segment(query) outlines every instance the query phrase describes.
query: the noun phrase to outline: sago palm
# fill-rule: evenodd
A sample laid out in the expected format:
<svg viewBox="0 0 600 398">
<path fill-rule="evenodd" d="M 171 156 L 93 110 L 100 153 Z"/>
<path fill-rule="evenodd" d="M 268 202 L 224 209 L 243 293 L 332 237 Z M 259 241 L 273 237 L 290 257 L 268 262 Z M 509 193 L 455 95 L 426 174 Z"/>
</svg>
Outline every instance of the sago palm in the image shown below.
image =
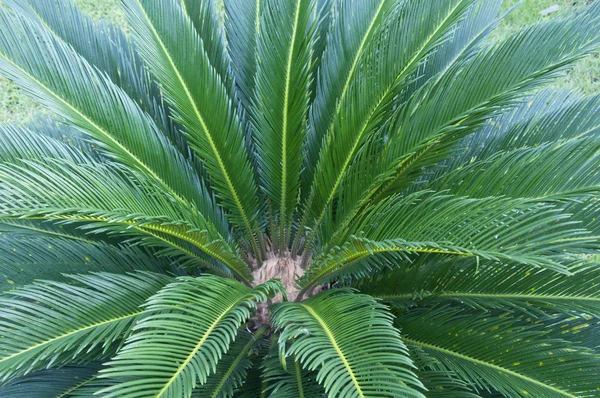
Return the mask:
<svg viewBox="0 0 600 398">
<path fill-rule="evenodd" d="M 5 397 L 541 397 L 600 397 L 600 264 L 593 261 L 600 248 L 600 96 L 588 97 L 547 85 L 600 45 L 600 1 L 537 24 L 497 42 L 489 35 L 502 19 L 499 0 L 123 0 L 129 31 L 87 18 L 68 0 L 5 0 L 0 9 L 0 70 L 58 117 L 23 126 L 0 127 L 0 396 Z"/>
</svg>

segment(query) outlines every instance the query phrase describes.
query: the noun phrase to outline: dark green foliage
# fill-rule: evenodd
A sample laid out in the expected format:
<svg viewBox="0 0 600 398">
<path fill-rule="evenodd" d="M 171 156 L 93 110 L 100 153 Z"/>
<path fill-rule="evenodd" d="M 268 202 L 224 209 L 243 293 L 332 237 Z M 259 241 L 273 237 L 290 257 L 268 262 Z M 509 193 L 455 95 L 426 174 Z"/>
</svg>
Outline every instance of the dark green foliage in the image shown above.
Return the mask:
<svg viewBox="0 0 600 398">
<path fill-rule="evenodd" d="M 546 87 L 600 45 L 600 2 L 548 19 L 493 43 L 489 36 L 502 19 L 500 0 L 122 0 L 129 30 L 87 18 L 70 0 L 5 0 L 0 8 L 0 71 L 57 116 L 25 126 L 0 126 L 0 397 L 211 397 L 215 398 L 418 397 L 598 397 L 600 374 L 600 266 L 598 262 L 600 229 L 600 98 Z"/>
</svg>

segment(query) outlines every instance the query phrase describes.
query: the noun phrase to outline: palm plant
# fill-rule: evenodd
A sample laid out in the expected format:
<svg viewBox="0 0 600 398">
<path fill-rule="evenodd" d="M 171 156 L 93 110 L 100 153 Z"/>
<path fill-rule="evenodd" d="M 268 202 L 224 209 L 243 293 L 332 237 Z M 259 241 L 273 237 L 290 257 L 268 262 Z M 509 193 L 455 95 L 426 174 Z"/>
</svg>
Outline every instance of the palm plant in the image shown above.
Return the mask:
<svg viewBox="0 0 600 398">
<path fill-rule="evenodd" d="M 542 397 L 600 397 L 600 327 L 600 265 L 593 259 L 599 248 L 600 96 L 588 97 L 547 85 L 600 45 L 600 2 L 530 27 L 496 43 L 488 38 L 501 19 L 501 0 L 160 0 L 123 0 L 131 35 L 108 23 L 91 21 L 69 0 L 5 0 L 0 9 L 0 70 L 58 116 L 25 126 L 0 126 L 0 396 L 5 397 Z"/>
</svg>

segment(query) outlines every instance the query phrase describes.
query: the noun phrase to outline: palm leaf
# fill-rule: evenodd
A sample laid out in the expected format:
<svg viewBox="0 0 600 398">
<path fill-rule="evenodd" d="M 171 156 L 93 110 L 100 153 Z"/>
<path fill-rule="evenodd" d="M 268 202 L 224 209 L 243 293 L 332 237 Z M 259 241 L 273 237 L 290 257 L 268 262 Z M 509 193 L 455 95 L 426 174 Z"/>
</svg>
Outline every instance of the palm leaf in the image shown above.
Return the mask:
<svg viewBox="0 0 600 398">
<path fill-rule="evenodd" d="M 192 395 L 193 397 L 228 398 L 233 397 L 236 390 L 246 383 L 248 372 L 253 364 L 253 360 L 252 356 L 263 342 L 263 336 L 267 330 L 267 326 L 261 326 L 254 334 L 246 332 L 241 332 L 234 342 L 233 342 L 228 351 L 219 362 L 215 374 L 208 377 L 206 383 L 194 390 Z"/>
<path fill-rule="evenodd" d="M 569 276 L 549 270 L 528 267 L 492 264 L 483 260 L 478 264 L 429 258 L 408 270 L 402 269 L 386 271 L 376 276 L 374 280 L 359 281 L 352 285 L 365 293 L 398 307 L 412 306 L 422 303 L 448 303 L 479 309 L 501 309 L 517 311 L 535 317 L 544 318 L 556 313 L 575 315 L 589 314 L 597 317 L 600 311 L 597 287 L 600 269 L 596 263 L 579 260 L 567 266 Z"/>
<path fill-rule="evenodd" d="M 343 397 L 387 396 L 391 397 L 404 396 L 420 397 L 424 396 L 416 389 L 421 386 L 411 369 L 412 363 L 404 346 L 400 340 L 398 331 L 393 328 L 391 315 L 386 312 L 386 308 L 368 296 L 355 294 L 348 289 L 337 289 L 315 295 L 301 303 L 283 303 L 274 307 L 272 315 L 273 325 L 282 330 L 279 340 L 283 356 L 294 355 L 304 368 L 311 370 L 319 369 L 316 380 L 323 385 L 328 395 Z M 291 344 L 287 349 L 283 344 L 289 340 Z M 340 315 L 345 321 L 340 322 Z"/>
<path fill-rule="evenodd" d="M 410 314 L 399 319 L 398 324 L 402 329 L 403 339 L 411 348 L 416 347 L 440 362 L 436 369 L 454 374 L 480 392 L 495 390 L 506 396 L 557 397 L 579 397 L 594 396 L 600 369 L 597 356 L 584 348 L 575 346 L 567 341 L 551 337 L 541 328 L 529 325 L 520 325 L 517 320 L 488 313 L 476 313 L 462 312 L 441 306 L 430 310 L 416 310 Z"/>
<path fill-rule="evenodd" d="M 457 195 L 473 197 L 496 196 L 529 198 L 539 201 L 550 201 L 579 199 L 597 194 L 600 182 L 595 174 L 598 166 L 598 152 L 600 141 L 594 137 L 543 144 L 535 147 L 523 147 L 513 151 L 498 152 L 490 158 L 483 158 L 447 173 L 430 185 L 437 187 L 442 187 Z"/>
<path fill-rule="evenodd" d="M 234 71 L 236 86 L 239 88 L 238 95 L 245 109 L 250 110 L 254 104 L 255 86 L 255 79 L 258 66 L 257 47 L 261 16 L 263 9 L 261 0 L 224 0 L 224 5 L 226 14 L 225 27 L 229 53 Z"/>
<path fill-rule="evenodd" d="M 199 37 L 202 41 L 202 45 L 211 65 L 228 90 L 233 89 L 233 74 L 226 46 L 225 33 L 220 9 L 223 5 L 223 0 L 206 0 L 202 1 L 190 0 L 182 0 L 182 6 L 189 17 Z M 229 95 L 234 95 L 231 91 Z"/>
<path fill-rule="evenodd" d="M 466 382 L 457 377 L 452 373 L 447 371 L 439 370 L 439 361 L 428 355 L 418 347 L 411 346 L 411 357 L 418 368 L 416 373 L 427 390 L 427 396 L 433 398 L 480 398 L 480 395 L 476 395 Z"/>
<path fill-rule="evenodd" d="M 302 367 L 296 357 L 292 355 L 285 358 L 285 369 L 282 364 L 275 345 L 264 359 L 262 376 L 267 387 L 263 390 L 263 394 L 267 397 L 274 398 L 312 398 L 323 397 L 325 394 L 325 390 L 317 381 L 315 371 L 310 371 Z"/>
<path fill-rule="evenodd" d="M 372 208 L 362 221 L 348 230 L 351 235 L 345 243 L 322 254 L 314 259 L 307 273 L 300 282 L 306 292 L 308 288 L 340 276 L 360 276 L 374 268 L 379 269 L 387 264 L 381 257 L 391 256 L 389 261 L 393 264 L 413 253 L 434 253 L 463 257 L 480 258 L 542 267 L 567 273 L 559 257 L 563 250 L 582 250 L 595 248 L 595 238 L 569 221 L 569 216 L 552 205 L 533 205 L 530 201 L 493 198 L 480 199 L 460 198 L 437 194 L 432 195 L 424 191 L 401 198 L 392 198 Z"/>
<path fill-rule="evenodd" d="M 391 177 L 383 171 L 392 169 L 389 173 L 393 174 L 394 167 L 385 156 L 386 146 L 394 144 L 389 142 L 389 137 L 393 135 L 395 126 L 391 117 L 389 122 L 381 128 L 380 132 L 368 140 L 360 150 L 350 166 L 337 195 L 337 203 L 334 210 L 337 217 L 326 218 L 320 231 L 322 242 L 328 242 L 329 246 L 337 244 L 335 236 L 329 236 L 328 231 L 332 233 L 340 233 L 344 231 L 352 220 L 377 191 L 377 187 Z M 411 77 L 407 79 L 410 83 L 395 100 L 398 107 L 402 107 L 415 93 L 425 85 L 430 84 L 432 79 L 438 78 L 454 64 L 460 60 L 470 57 L 485 46 L 486 39 L 502 18 L 496 18 L 500 5 L 500 1 L 495 0 L 477 2 L 470 6 L 466 16 L 457 23 L 452 33 L 427 57 L 427 61 L 413 73 Z M 411 153 L 400 160 L 394 159 L 397 163 L 395 167 L 401 166 Z M 465 148 L 461 148 L 460 156 Z"/>
<path fill-rule="evenodd" d="M 162 87 L 174 110 L 175 119 L 186 127 L 191 146 L 203 161 L 213 184 L 229 213 L 230 220 L 242 229 L 252 244 L 256 256 L 260 254 L 256 230 L 256 219 L 259 208 L 257 190 L 245 146 L 242 125 L 227 94 L 227 89 L 212 68 L 201 40 L 184 10 L 172 0 L 157 2 L 142 0 L 128 0 L 125 4 L 125 11 L 141 54 Z"/>
<path fill-rule="evenodd" d="M 0 219 L 31 218 L 56 221 L 67 221 L 81 224 L 100 233 L 109 233 L 145 239 L 144 244 L 177 249 L 180 255 L 189 259 L 195 256 L 178 241 L 184 241 L 221 262 L 241 279 L 248 282 L 250 278 L 248 266 L 220 236 L 214 228 L 187 206 L 182 205 L 158 187 L 155 181 L 132 173 L 120 166 L 89 161 L 87 165 L 82 165 L 46 160 L 46 164 L 30 161 L 25 162 L 28 167 L 6 166 L 0 165 L 2 206 L 0 206 Z M 206 261 L 200 261 L 201 266 L 206 266 Z"/>
<path fill-rule="evenodd" d="M 468 163 L 474 158 L 488 159 L 496 153 L 527 147 L 533 147 L 558 141 L 565 141 L 578 138 L 590 138 L 596 135 L 600 127 L 600 121 L 598 117 L 600 105 L 600 96 L 582 97 L 577 93 L 553 88 L 547 88 L 527 97 L 517 106 L 499 115 L 485 124 L 474 134 L 462 141 L 460 154 L 456 153 L 452 166 Z"/>
<path fill-rule="evenodd" d="M 147 299 L 168 283 L 171 278 L 159 274 L 143 273 L 132 275 L 121 275 L 103 273 L 86 276 L 82 275 L 69 277 L 80 286 L 54 282 L 42 282 L 3 294 L 0 298 L 2 317 L 0 321 L 0 350 L 3 354 L 0 358 L 0 377 L 3 381 L 54 365 L 66 365 L 75 360 L 81 362 L 92 360 L 118 343 L 133 325 L 138 315 L 142 312 L 139 307 Z"/>
<path fill-rule="evenodd" d="M 110 363 L 111 367 L 102 372 L 102 377 L 117 379 L 118 383 L 100 392 L 104 397 L 146 397 L 150 395 L 158 397 L 190 397 L 194 388 L 198 385 L 206 383 L 209 375 L 216 372 L 218 363 L 236 339 L 240 327 L 249 317 L 257 302 L 265 301 L 283 288 L 279 283 L 269 282 L 254 289 L 249 288 L 235 281 L 209 276 L 199 278 L 181 277 L 154 296 L 146 303 L 144 314 L 118 354 Z"/>
<path fill-rule="evenodd" d="M 374 200 L 407 186 L 425 167 L 430 167 L 447 156 L 449 150 L 462 138 L 493 116 L 517 103 L 520 96 L 546 83 L 598 46 L 599 42 L 595 31 L 599 22 L 600 8 L 594 4 L 575 18 L 559 18 L 532 26 L 473 56 L 464 58 L 449 68 L 446 73 L 421 89 L 401 110 L 398 120 L 401 124 L 394 136 L 389 138 L 390 146 L 389 153 L 390 163 L 395 164 L 410 154 L 408 161 L 402 162 L 391 179 L 387 182 Z M 490 73 L 494 73 L 494 79 L 486 79 Z M 415 113 L 416 106 L 420 110 Z M 421 102 L 422 97 L 428 98 Z"/>
<path fill-rule="evenodd" d="M 315 98 L 311 106 L 310 115 L 310 131 L 307 143 L 307 154 L 306 169 L 304 173 L 304 182 L 309 186 L 325 135 L 332 126 L 336 113 L 340 111 L 341 101 L 347 95 L 359 66 L 359 61 L 366 56 L 368 44 L 383 23 L 386 14 L 390 13 L 399 2 L 395 0 L 381 0 L 369 2 L 358 2 L 345 0 L 333 2 L 332 31 L 325 37 L 325 48 L 321 61 L 321 67 L 318 72 Z"/>
<path fill-rule="evenodd" d="M 78 148 L 64 143 L 55 138 L 23 126 L 3 125 L 0 128 L 0 163 L 17 163 L 23 165 L 22 159 L 41 161 L 48 158 L 61 159 L 68 159 L 75 162 L 85 162 L 88 156 L 84 156 Z"/>
<path fill-rule="evenodd" d="M 278 221 L 278 238 L 277 245 L 282 252 L 286 250 L 291 222 L 297 203 L 300 190 L 300 175 L 303 159 L 303 142 L 306 134 L 308 102 L 310 97 L 312 47 L 314 43 L 315 25 L 313 15 L 316 11 L 316 2 L 312 0 L 302 0 L 295 2 L 284 2 L 273 0 L 265 0 L 262 5 L 265 9 L 263 13 L 257 46 L 257 54 L 259 61 L 257 69 L 255 103 L 252 114 L 254 125 L 258 165 L 261 176 L 261 184 L 269 201 L 275 209 L 275 216 Z"/>
<path fill-rule="evenodd" d="M 209 196 L 204 194 L 202 183 L 192 166 L 160 131 L 154 123 L 124 91 L 117 86 L 105 75 L 100 73 L 81 56 L 42 25 L 15 13 L 3 9 L 0 15 L 0 27 L 11 33 L 4 35 L 0 45 L 0 65 L 4 74 L 45 105 L 79 128 L 116 159 L 160 182 L 164 190 L 171 192 L 183 203 L 194 203 L 197 209 L 204 212 L 207 218 L 217 225 L 223 225 L 222 217 L 216 209 Z"/>
<path fill-rule="evenodd" d="M 69 281 L 69 277 L 63 274 L 71 274 L 93 272 L 124 273 L 136 271 L 149 271 L 159 273 L 176 272 L 169 261 L 154 256 L 145 249 L 133 247 L 119 247 L 100 242 L 80 240 L 75 240 L 69 237 L 36 233 L 32 234 L 11 233 L 0 233 L 0 291 L 6 291 L 32 282 L 36 279 L 47 279 L 64 282 Z M 0 231 L 4 230 L 4 226 L 0 224 Z"/>
<path fill-rule="evenodd" d="M 86 365 L 76 365 L 66 366 L 59 369 L 50 369 L 32 373 L 25 376 L 13 379 L 0 388 L 0 393 L 3 397 L 10 398 L 17 398 L 27 396 L 34 396 L 37 398 L 64 398 L 78 396 L 76 392 L 95 379 L 97 373 L 101 366 L 99 362 L 93 362 Z"/>
<path fill-rule="evenodd" d="M 350 86 L 347 96 L 339 101 L 339 108 L 346 112 L 334 114 L 333 125 L 324 139 L 326 141 L 320 153 L 305 210 L 305 215 L 301 226 L 307 225 L 313 231 L 305 241 L 310 248 L 316 232 L 315 227 L 320 226 L 358 150 L 383 122 L 386 112 L 394 107 L 394 99 L 407 84 L 406 80 L 417 68 L 427 55 L 441 43 L 455 24 L 463 18 L 471 2 L 467 0 L 457 0 L 442 3 L 406 2 L 386 18 L 387 24 L 369 44 L 366 50 L 370 55 L 358 66 L 359 78 Z M 300 235 L 296 240 L 296 248 L 299 242 Z"/>
</svg>

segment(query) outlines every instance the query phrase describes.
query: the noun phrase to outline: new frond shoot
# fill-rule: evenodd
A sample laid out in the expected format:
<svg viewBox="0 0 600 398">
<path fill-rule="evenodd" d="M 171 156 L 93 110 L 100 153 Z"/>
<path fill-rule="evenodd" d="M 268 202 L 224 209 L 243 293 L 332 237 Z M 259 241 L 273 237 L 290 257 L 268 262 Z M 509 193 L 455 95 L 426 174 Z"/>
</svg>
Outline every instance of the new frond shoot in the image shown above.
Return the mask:
<svg viewBox="0 0 600 398">
<path fill-rule="evenodd" d="M 0 72 L 50 111 L 51 116 L 27 125 L 0 125 L 0 397 L 12 397 L 233 398 L 530 397 L 534 398 L 599 397 L 600 363 L 600 96 L 586 96 L 555 85 L 580 59 L 595 53 L 600 45 L 600 1 L 588 1 L 500 39 L 493 31 L 507 14 L 501 0 L 122 0 L 127 27 L 90 19 L 70 0 L 4 0 L 0 6 Z"/>
</svg>

